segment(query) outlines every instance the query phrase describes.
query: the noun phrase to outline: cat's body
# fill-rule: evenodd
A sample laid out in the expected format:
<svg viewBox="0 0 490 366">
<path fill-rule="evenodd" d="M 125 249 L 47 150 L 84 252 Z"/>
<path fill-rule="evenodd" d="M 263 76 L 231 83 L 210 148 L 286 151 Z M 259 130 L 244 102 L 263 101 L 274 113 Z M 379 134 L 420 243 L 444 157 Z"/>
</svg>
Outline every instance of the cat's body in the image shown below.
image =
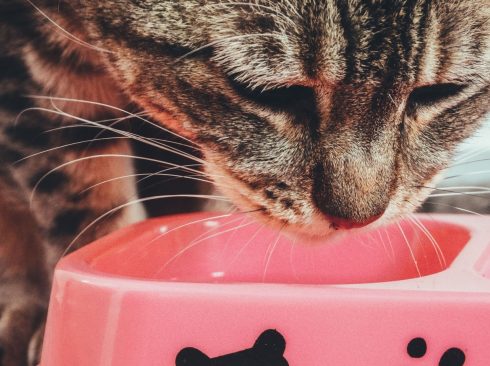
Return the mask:
<svg viewBox="0 0 490 366">
<path fill-rule="evenodd" d="M 135 178 L 114 179 L 134 173 L 128 134 L 117 132 L 100 136 L 97 128 L 69 128 L 75 124 L 128 117 L 122 110 L 145 111 L 155 120 L 200 145 L 207 170 L 220 189 L 244 210 L 251 211 L 271 224 L 301 235 L 328 236 L 340 229 L 362 226 L 382 216 L 384 221 L 414 210 L 429 193 L 432 179 L 448 162 L 458 143 L 472 134 L 489 108 L 489 0 L 445 1 L 292 0 L 243 2 L 183 0 L 179 1 L 50 1 L 0 0 L 0 312 L 0 357 L 2 366 L 22 365 L 35 359 L 36 338 L 33 342 L 30 335 L 41 326 L 53 263 L 84 226 L 106 212 L 136 198 Z M 83 234 L 77 241 L 79 245 L 111 230 L 144 217 L 142 206 L 129 204 Z M 73 144 L 16 163 L 22 157 L 67 144 Z M 86 145 L 77 141 L 99 139 Z M 87 189 L 107 179 L 111 182 Z"/>
</svg>

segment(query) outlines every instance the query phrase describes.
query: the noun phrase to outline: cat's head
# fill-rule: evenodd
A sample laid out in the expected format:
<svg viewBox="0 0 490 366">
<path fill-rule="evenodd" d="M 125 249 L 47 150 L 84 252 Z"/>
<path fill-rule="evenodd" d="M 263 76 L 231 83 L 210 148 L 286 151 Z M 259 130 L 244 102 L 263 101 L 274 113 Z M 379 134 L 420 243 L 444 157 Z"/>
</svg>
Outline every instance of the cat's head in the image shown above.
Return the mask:
<svg viewBox="0 0 490 366">
<path fill-rule="evenodd" d="M 188 0 L 117 0 L 104 1 L 82 0 L 74 9 L 79 12 L 91 42 L 107 50 L 103 55 L 113 73 L 130 95 L 159 121 L 198 142 L 208 163 L 206 169 L 221 189 L 243 210 L 253 210 L 264 219 L 287 230 L 317 236 L 327 235 L 338 229 L 363 226 L 379 218 L 389 219 L 414 210 L 429 193 L 435 177 L 448 163 L 456 146 L 473 132 L 489 108 L 489 9 L 485 1 L 399 0 L 260 0 L 256 1 Z"/>
</svg>

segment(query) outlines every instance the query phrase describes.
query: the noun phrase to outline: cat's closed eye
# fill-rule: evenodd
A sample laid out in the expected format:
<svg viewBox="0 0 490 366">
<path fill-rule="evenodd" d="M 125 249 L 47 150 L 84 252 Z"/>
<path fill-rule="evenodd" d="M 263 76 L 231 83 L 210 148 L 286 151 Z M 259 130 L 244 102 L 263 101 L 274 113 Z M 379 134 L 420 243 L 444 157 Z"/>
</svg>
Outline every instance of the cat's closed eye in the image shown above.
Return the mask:
<svg viewBox="0 0 490 366">
<path fill-rule="evenodd" d="M 287 110 L 295 106 L 304 105 L 306 101 L 311 101 L 314 97 L 314 92 L 311 88 L 299 85 L 284 86 L 265 90 L 262 87 L 254 88 L 246 84 L 240 82 L 233 78 L 229 78 L 230 84 L 234 90 L 239 96 L 260 106 L 274 110 Z"/>
<path fill-rule="evenodd" d="M 415 88 L 408 97 L 406 108 L 408 115 L 415 113 L 416 109 L 422 107 L 429 107 L 437 105 L 439 103 L 443 102 L 452 97 L 458 96 L 461 93 L 467 88 L 467 84 L 449 83 L 443 83 L 439 84 L 435 84 L 427 85 Z"/>
</svg>

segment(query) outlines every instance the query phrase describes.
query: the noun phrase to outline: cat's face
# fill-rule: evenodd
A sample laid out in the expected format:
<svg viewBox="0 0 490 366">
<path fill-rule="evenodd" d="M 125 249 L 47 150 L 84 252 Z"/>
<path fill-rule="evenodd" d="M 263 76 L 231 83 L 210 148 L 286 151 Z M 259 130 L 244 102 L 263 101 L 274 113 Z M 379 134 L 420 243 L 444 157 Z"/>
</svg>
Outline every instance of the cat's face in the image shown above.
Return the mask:
<svg viewBox="0 0 490 366">
<path fill-rule="evenodd" d="M 250 2 L 181 0 L 102 1 L 82 0 L 78 10 L 92 42 L 108 50 L 104 55 L 111 69 L 129 94 L 160 122 L 198 141 L 208 162 L 207 171 L 222 190 L 243 210 L 253 210 L 264 219 L 286 230 L 323 237 L 338 229 L 362 226 L 378 218 L 389 219 L 414 210 L 430 191 L 433 179 L 448 163 L 457 144 L 472 133 L 488 110 L 489 40 L 489 10 L 484 1 L 421 1 L 263 0 Z"/>
</svg>

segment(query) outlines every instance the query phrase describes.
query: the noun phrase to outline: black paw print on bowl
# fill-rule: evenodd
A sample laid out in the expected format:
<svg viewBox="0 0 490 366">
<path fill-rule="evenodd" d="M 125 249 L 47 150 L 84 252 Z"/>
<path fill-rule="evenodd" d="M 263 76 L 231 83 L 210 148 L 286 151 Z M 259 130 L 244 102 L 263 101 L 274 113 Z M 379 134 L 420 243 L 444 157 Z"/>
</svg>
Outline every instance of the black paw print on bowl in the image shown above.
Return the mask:
<svg viewBox="0 0 490 366">
<path fill-rule="evenodd" d="M 463 366 L 465 362 L 466 358 L 465 353 L 461 349 L 457 348 L 450 348 L 443 354 L 439 362 L 439 366 Z M 427 344 L 424 338 L 413 338 L 409 343 L 407 347 L 407 351 L 410 357 L 415 358 L 420 358 L 424 357 L 427 351 Z"/>
</svg>

